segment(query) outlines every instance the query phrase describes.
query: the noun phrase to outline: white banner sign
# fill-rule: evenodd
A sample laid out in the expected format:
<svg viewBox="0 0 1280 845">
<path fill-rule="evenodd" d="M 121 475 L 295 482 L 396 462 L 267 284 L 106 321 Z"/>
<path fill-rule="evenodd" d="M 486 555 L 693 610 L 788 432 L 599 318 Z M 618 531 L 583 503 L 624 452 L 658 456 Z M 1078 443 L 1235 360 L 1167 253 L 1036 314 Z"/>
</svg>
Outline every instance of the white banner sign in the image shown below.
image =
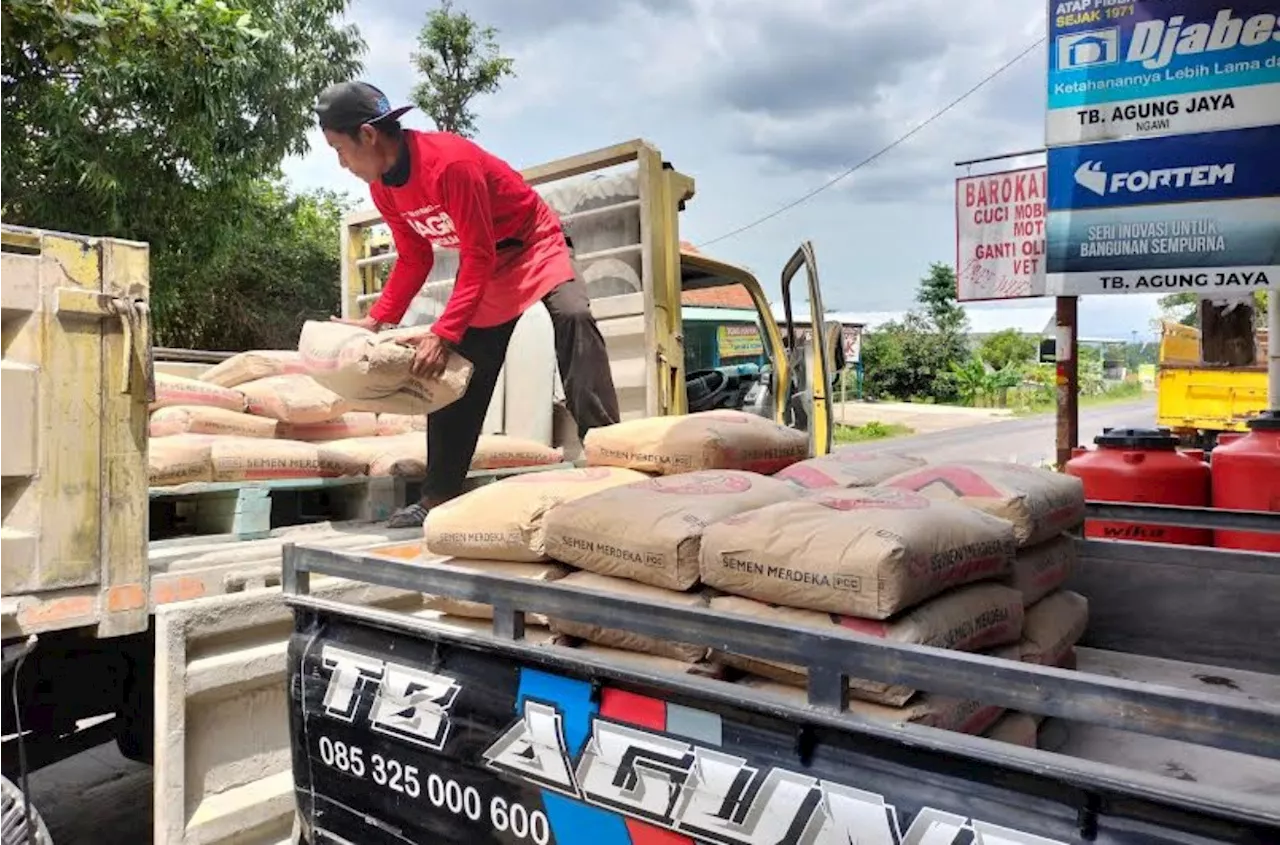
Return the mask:
<svg viewBox="0 0 1280 845">
<path fill-rule="evenodd" d="M 1038 297 L 1045 295 L 1045 270 L 1044 266 L 1046 206 L 1045 185 L 1046 168 L 1042 166 L 976 177 L 959 178 L 956 183 L 957 256 L 957 300 L 968 301 Z"/>
</svg>

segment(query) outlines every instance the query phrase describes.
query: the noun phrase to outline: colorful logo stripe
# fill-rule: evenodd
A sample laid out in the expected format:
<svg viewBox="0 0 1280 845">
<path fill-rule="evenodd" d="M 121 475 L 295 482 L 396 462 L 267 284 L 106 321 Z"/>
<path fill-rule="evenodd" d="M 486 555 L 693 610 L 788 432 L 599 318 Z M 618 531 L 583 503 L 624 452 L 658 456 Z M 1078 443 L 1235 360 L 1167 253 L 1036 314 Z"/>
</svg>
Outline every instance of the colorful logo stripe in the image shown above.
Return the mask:
<svg viewBox="0 0 1280 845">
<path fill-rule="evenodd" d="M 600 715 L 613 721 L 686 738 L 708 746 L 721 746 L 722 727 L 719 715 L 608 687 L 601 690 L 599 707 L 592 701 L 591 684 L 524 667 L 520 673 L 519 689 L 515 705 L 517 714 L 523 712 L 525 698 L 556 705 L 562 715 L 568 753 L 576 758 L 589 736 L 592 715 Z M 695 845 L 691 838 L 572 799 L 544 788 L 541 792 L 544 807 L 556 842 L 562 845 Z"/>
</svg>

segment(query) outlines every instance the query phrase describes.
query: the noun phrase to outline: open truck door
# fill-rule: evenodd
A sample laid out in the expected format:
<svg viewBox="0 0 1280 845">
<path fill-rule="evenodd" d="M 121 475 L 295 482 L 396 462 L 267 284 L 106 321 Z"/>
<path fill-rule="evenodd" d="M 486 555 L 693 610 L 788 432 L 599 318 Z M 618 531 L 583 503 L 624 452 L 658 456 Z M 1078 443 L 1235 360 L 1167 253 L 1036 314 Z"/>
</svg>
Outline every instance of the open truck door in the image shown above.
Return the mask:
<svg viewBox="0 0 1280 845">
<path fill-rule="evenodd" d="M 824 322 L 825 312 L 812 242 L 804 241 L 784 267 L 781 278 L 782 303 L 784 311 L 787 353 L 792 380 L 785 424 L 808 432 L 810 439 L 810 452 L 815 455 L 828 454 L 832 447 L 832 412 L 830 395 L 832 373 L 838 373 L 842 368 L 843 349 L 840 324 Z M 793 297 L 793 285 L 796 276 L 803 267 L 806 276 L 810 331 L 797 331 Z"/>
<path fill-rule="evenodd" d="M 761 284 L 748 270 L 702 254 L 686 246 L 680 253 L 682 294 L 719 289 L 740 288 L 746 292 L 717 299 L 742 300 L 743 313 L 750 313 L 756 324 L 765 363 L 756 382 L 739 403 L 719 402 L 717 391 L 728 394 L 733 386 L 720 369 L 689 373 L 687 387 L 690 396 L 699 395 L 697 404 L 690 399 L 690 410 L 719 407 L 737 407 L 808 433 L 812 455 L 829 454 L 832 444 L 830 394 L 831 373 L 840 371 L 843 348 L 839 342 L 840 324 L 824 325 L 820 285 L 812 243 L 806 242 L 786 262 L 781 277 L 784 319 L 780 326 Z M 795 326 L 792 293 L 796 276 L 804 269 L 811 324 L 824 327 L 816 333 Z M 680 326 L 681 344 L 687 344 L 692 325 Z"/>
</svg>

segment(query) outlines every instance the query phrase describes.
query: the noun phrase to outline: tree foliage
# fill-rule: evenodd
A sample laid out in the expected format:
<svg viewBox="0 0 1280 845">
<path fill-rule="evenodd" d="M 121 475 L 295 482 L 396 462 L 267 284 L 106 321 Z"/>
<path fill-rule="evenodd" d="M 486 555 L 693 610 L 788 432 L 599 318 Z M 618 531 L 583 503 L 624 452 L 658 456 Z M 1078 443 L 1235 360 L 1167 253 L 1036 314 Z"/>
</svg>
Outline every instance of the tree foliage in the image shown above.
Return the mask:
<svg viewBox="0 0 1280 845">
<path fill-rule="evenodd" d="M 920 282 L 916 298 L 917 302 L 939 332 L 951 335 L 963 335 L 967 327 L 968 317 L 957 301 L 957 282 L 954 270 L 949 264 L 935 262 L 930 265 L 928 273 Z"/>
<path fill-rule="evenodd" d="M 2 7 L 3 43 L 0 58 L 6 131 L 3 135 L 3 216 L 6 223 L 147 241 L 152 247 L 152 280 L 161 342 L 205 345 L 226 338 L 221 332 L 195 333 L 196 317 L 173 310 L 192 300 L 214 300 L 231 281 L 218 275 L 271 239 L 255 231 L 268 207 L 280 214 L 330 201 L 325 196 L 285 202 L 275 181 L 283 158 L 306 152 L 315 96 L 327 85 L 354 75 L 364 46 L 355 28 L 334 23 L 347 0 L 5 0 Z M 262 278 L 273 274 L 270 263 L 256 268 Z M 263 309 L 257 317 L 269 322 L 272 313 Z"/>
<path fill-rule="evenodd" d="M 885 324 L 866 336 L 863 348 L 865 390 L 869 395 L 905 399 L 930 397 L 943 402 L 956 400 L 958 392 L 953 364 L 964 361 L 969 355 L 965 337 L 968 317 L 957 302 L 954 271 L 946 264 L 934 263 L 920 283 L 916 297 L 918 308 L 907 313 L 903 320 Z"/>
<path fill-rule="evenodd" d="M 295 347 L 302 323 L 308 319 L 324 319 L 340 310 L 340 267 L 339 228 L 348 204 L 342 196 L 328 191 L 293 195 L 282 184 L 263 181 L 254 184 L 237 206 L 236 213 L 241 230 L 233 247 L 200 256 L 178 253 L 167 258 L 164 267 L 189 284 L 153 286 L 153 305 L 163 345 L 228 350 Z"/>
<path fill-rule="evenodd" d="M 1038 356 L 1039 346 L 1037 340 L 1011 328 L 997 332 L 982 339 L 978 346 L 977 353 L 983 360 L 996 370 L 1001 370 L 1010 365 L 1025 364 L 1034 360 Z"/>
<path fill-rule="evenodd" d="M 465 12 L 454 10 L 451 0 L 442 0 L 440 7 L 430 12 L 418 38 L 419 51 L 412 56 L 421 79 L 411 92 L 414 103 L 431 118 L 439 129 L 472 138 L 477 130 L 476 115 L 470 104 L 476 96 L 498 92 L 504 78 L 515 76 L 513 59 L 501 55 L 496 39 L 497 30 L 492 27 L 482 26 Z"/>
</svg>

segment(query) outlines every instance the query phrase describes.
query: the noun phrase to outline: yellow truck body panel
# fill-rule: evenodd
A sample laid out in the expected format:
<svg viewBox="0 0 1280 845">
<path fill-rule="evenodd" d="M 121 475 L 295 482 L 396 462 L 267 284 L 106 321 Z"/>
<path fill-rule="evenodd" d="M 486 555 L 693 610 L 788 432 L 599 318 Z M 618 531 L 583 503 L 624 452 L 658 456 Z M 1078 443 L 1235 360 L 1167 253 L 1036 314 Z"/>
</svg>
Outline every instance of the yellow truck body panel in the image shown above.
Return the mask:
<svg viewBox="0 0 1280 845">
<path fill-rule="evenodd" d="M 1268 408 L 1266 366 L 1234 367 L 1206 365 L 1201 361 L 1199 329 L 1165 321 L 1162 326 L 1159 369 L 1157 375 L 1157 425 L 1184 432 L 1200 431 L 1205 432 L 1246 431 L 1246 421 Z"/>
</svg>

